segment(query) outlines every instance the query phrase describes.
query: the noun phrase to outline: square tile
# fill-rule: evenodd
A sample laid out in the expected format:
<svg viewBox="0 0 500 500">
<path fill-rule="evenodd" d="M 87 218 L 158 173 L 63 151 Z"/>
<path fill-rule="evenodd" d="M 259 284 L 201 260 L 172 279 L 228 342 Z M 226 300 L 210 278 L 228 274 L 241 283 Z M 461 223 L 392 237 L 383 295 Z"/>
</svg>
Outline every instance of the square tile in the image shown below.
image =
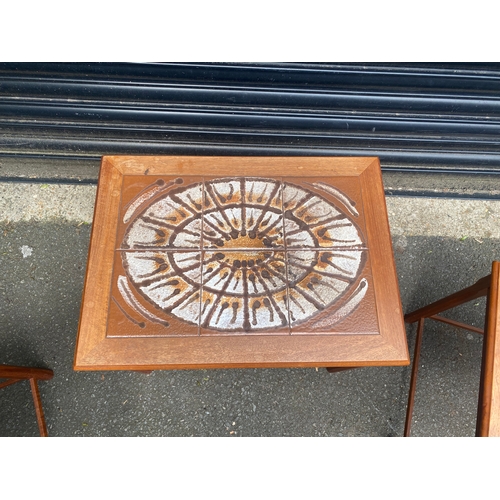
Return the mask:
<svg viewBox="0 0 500 500">
<path fill-rule="evenodd" d="M 201 254 L 198 250 L 193 252 L 181 251 L 116 251 L 112 284 L 107 337 L 179 336 L 199 334 L 199 329 L 201 290 Z"/>
<path fill-rule="evenodd" d="M 366 244 L 363 212 L 360 208 L 362 204 L 358 185 L 354 182 L 347 183 L 341 178 L 306 178 L 285 178 L 283 182 L 283 200 L 285 244 L 288 249 L 309 248 L 333 248 L 337 249 L 358 247 Z"/>
<path fill-rule="evenodd" d="M 289 280 L 289 308 L 291 331 L 292 335 L 298 334 L 305 335 L 327 334 L 331 335 L 342 334 L 377 334 L 379 330 L 377 319 L 369 253 L 366 249 L 346 251 L 316 250 L 287 251 L 287 269 Z"/>
<path fill-rule="evenodd" d="M 203 248 L 208 249 L 238 249 L 283 248 L 282 192 L 280 179 L 268 179 L 248 177 L 242 178 L 204 179 L 204 186 L 205 197 L 203 219 Z"/>
<path fill-rule="evenodd" d="M 287 278 L 284 252 L 264 249 L 257 251 L 243 249 L 217 252 L 205 252 L 203 257 L 202 272 L 203 277 L 202 294 L 201 335 L 254 334 L 289 334 L 287 303 Z"/>
<path fill-rule="evenodd" d="M 121 249 L 143 250 L 148 249 L 200 249 L 202 238 L 202 205 L 203 187 L 202 178 L 193 176 L 173 177 L 145 176 L 124 176 L 119 224 L 117 230 L 117 242 Z"/>
</svg>

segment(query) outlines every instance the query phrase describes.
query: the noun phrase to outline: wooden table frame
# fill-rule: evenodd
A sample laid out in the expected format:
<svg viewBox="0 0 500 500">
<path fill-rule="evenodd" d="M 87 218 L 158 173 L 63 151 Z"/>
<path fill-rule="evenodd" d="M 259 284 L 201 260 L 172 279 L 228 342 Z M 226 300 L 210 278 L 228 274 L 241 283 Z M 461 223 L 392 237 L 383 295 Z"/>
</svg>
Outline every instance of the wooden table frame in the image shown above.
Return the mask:
<svg viewBox="0 0 500 500">
<path fill-rule="evenodd" d="M 404 433 L 405 438 L 410 436 L 413 411 L 424 326 L 425 319 L 431 319 L 480 334 L 484 334 L 476 430 L 476 437 L 500 436 L 500 346 L 496 339 L 500 328 L 500 261 L 493 261 L 491 274 L 482 278 L 472 285 L 405 315 L 405 321 L 410 324 L 418 322 L 413 361 Z M 485 326 L 484 330 L 477 327 L 444 317 L 440 314 L 483 296 L 487 297 L 486 307 Z"/>
<path fill-rule="evenodd" d="M 74 370 L 135 370 L 262 367 L 331 367 L 409 365 L 409 358 L 379 161 L 374 157 L 349 158 L 321 157 L 205 157 L 173 156 L 105 156 L 102 160 L 91 239 L 74 364 Z M 116 226 L 120 211 L 122 181 L 125 176 L 150 176 L 167 175 L 202 175 L 210 178 L 239 176 L 331 177 L 353 178 L 358 182 L 361 190 L 377 316 L 378 330 L 368 334 L 294 335 L 255 335 L 197 336 L 142 338 L 110 338 L 107 334 L 107 316 L 117 239 Z"/>
<path fill-rule="evenodd" d="M 0 364 L 0 379 L 7 379 L 3 382 L 0 382 L 0 389 L 24 380 L 29 380 L 34 403 L 37 421 L 41 437 L 47 437 L 48 433 L 44 415 L 42 403 L 38 386 L 38 381 L 43 380 L 51 380 L 53 377 L 53 371 L 49 369 L 25 367 Z"/>
</svg>

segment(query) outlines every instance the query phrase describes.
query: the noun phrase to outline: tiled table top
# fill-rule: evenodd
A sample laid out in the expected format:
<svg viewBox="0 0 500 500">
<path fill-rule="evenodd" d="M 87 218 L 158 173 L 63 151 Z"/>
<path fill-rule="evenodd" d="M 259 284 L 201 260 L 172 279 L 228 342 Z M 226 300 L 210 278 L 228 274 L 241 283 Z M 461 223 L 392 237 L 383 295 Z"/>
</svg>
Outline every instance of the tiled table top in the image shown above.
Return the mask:
<svg viewBox="0 0 500 500">
<path fill-rule="evenodd" d="M 103 157 L 75 364 L 75 369 L 139 369 L 230 366 L 335 366 L 381 364 L 407 364 L 408 359 L 378 159 L 315 158 Z"/>
</svg>

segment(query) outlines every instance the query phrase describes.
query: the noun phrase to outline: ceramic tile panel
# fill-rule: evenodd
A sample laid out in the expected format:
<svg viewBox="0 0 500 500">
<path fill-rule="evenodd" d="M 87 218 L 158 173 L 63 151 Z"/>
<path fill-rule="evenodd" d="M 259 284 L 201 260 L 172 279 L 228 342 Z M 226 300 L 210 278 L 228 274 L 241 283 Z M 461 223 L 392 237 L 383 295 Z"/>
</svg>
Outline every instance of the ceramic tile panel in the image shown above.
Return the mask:
<svg viewBox="0 0 500 500">
<path fill-rule="evenodd" d="M 276 335 L 329 333 L 348 332 L 350 315 L 359 311 L 367 317 L 375 318 L 373 296 L 369 283 L 369 252 L 366 242 L 359 185 L 351 179 L 234 177 L 226 178 L 138 176 L 123 176 L 122 196 L 117 234 L 117 246 L 109 311 L 109 336 Z M 369 322 L 362 329 L 373 332 L 377 328 Z M 363 301 L 371 316 L 366 314 L 360 305 Z"/>
</svg>

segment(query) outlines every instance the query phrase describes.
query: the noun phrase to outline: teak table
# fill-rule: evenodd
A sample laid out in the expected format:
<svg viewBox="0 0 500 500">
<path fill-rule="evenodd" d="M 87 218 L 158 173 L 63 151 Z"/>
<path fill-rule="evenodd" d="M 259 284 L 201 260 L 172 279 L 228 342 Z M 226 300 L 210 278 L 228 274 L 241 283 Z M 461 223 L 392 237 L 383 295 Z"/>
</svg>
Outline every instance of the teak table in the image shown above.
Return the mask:
<svg viewBox="0 0 500 500">
<path fill-rule="evenodd" d="M 389 229 L 380 166 L 378 158 L 277 157 L 104 156 L 101 167 L 74 365 L 75 370 L 142 370 L 192 368 L 265 367 L 328 367 L 408 365 L 409 357 Z"/>
</svg>

